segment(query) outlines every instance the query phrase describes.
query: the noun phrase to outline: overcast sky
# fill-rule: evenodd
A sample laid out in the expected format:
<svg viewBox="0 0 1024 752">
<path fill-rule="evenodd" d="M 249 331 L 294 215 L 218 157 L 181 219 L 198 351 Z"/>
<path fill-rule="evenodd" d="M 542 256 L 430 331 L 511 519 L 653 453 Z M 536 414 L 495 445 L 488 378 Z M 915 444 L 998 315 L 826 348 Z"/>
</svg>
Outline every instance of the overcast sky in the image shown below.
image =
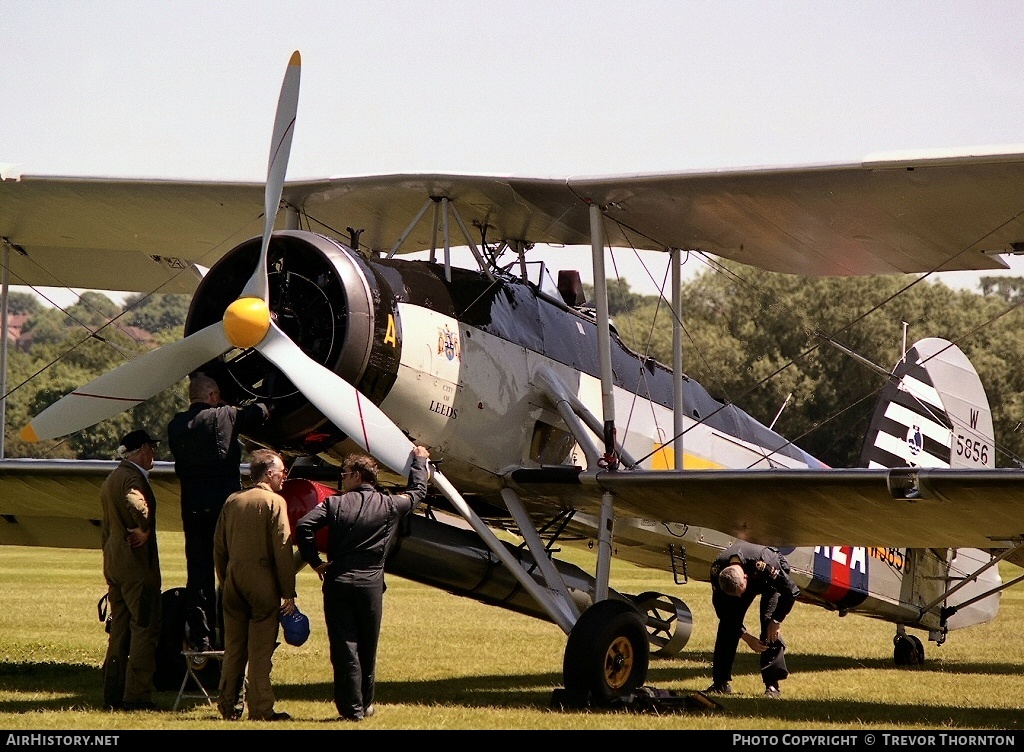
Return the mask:
<svg viewBox="0 0 1024 752">
<path fill-rule="evenodd" d="M 876 151 L 1024 143 L 1024 2 L 728 2 L 595 0 L 396 2 L 208 2 L 137 0 L 131 2 L 0 0 L 0 162 L 19 163 L 26 174 L 264 180 L 276 99 L 289 55 L 298 48 L 303 65 L 298 118 L 289 169 L 290 179 L 381 173 L 438 172 L 547 177 L 857 161 Z M 650 293 L 641 270 L 621 253 L 620 269 L 635 288 Z M 663 276 L 664 256 L 645 256 Z"/>
</svg>

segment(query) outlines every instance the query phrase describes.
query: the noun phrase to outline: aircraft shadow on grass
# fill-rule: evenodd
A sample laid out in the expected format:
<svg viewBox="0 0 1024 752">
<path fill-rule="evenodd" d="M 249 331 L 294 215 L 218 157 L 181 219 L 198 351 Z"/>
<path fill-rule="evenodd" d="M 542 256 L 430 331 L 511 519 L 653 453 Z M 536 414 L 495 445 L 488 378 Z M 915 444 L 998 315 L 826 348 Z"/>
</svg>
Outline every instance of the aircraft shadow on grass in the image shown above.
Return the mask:
<svg viewBox="0 0 1024 752">
<path fill-rule="evenodd" d="M 901 705 L 879 700 L 874 702 L 868 697 L 862 701 L 809 699 L 788 697 L 781 701 L 768 700 L 757 694 L 739 695 L 716 699 L 723 707 L 722 714 L 743 717 L 775 718 L 782 722 L 805 723 L 857 723 L 886 725 L 896 728 L 912 723 L 925 727 L 946 728 L 951 721 L 970 729 L 1005 729 L 1024 728 L 1024 716 L 1013 708 L 958 707 L 927 705 Z M 376 695 L 379 702 L 427 705 L 436 702 L 447 706 L 525 708 L 532 709 L 548 706 L 553 688 L 559 685 L 561 676 L 555 672 L 531 675 L 486 675 L 426 681 L 378 682 Z M 311 684 L 275 686 L 275 694 L 281 700 L 315 701 L 331 698 L 332 687 L 328 682 Z M 704 675 L 706 671 L 696 668 L 676 670 L 652 670 L 652 685 L 657 686 L 659 681 L 690 679 Z M 959 673 L 976 673 L 1007 674 L 1020 668 L 1005 664 L 970 664 L 956 668 Z M 822 656 L 809 656 L 818 663 L 812 670 L 824 671 L 856 667 L 853 661 L 833 660 L 834 666 L 826 666 Z M 614 709 L 586 709 L 585 713 L 628 712 Z M 866 668 L 877 667 L 874 660 L 857 664 Z M 878 659 L 877 666 L 892 669 L 889 662 Z M 936 666 L 930 670 L 948 672 L 946 667 Z M 914 671 L 930 671 L 926 663 Z M 696 712 L 677 710 L 682 714 Z"/>
<path fill-rule="evenodd" d="M 888 657 L 859 658 L 826 654 L 801 653 L 796 650 L 786 650 L 787 662 L 793 675 L 863 669 L 886 671 L 896 670 Z M 1018 662 L 947 662 L 939 658 L 930 658 L 922 664 L 909 667 L 903 666 L 897 670 L 917 673 L 933 673 L 965 675 L 997 675 L 1018 676 L 1022 671 Z M 665 665 L 652 662 L 648 678 L 651 685 L 682 681 L 697 677 L 706 677 L 710 680 L 712 653 L 705 651 L 695 651 L 687 654 L 687 659 L 697 664 L 696 668 Z M 734 667 L 734 674 L 738 676 L 749 675 L 756 676 L 759 671 L 756 654 L 739 652 Z"/>
<path fill-rule="evenodd" d="M 66 710 L 72 708 L 88 709 L 92 706 L 98 707 L 102 706 L 102 669 L 95 665 L 48 662 L 0 662 L 0 692 L 16 695 L 21 692 L 34 695 L 32 699 L 16 699 L 0 700 L 0 713 L 18 713 Z M 44 699 L 35 698 L 36 693 L 55 694 L 55 696 Z"/>
<path fill-rule="evenodd" d="M 381 703 L 430 704 L 460 705 L 468 707 L 513 707 L 536 708 L 538 704 L 547 705 L 553 689 L 561 683 L 561 674 L 555 673 L 511 674 L 466 676 L 422 681 L 376 681 L 375 700 Z M 331 700 L 334 686 L 328 682 L 305 684 L 274 684 L 276 698 L 304 701 Z"/>
<path fill-rule="evenodd" d="M 960 707 L 925 705 L 894 705 L 888 702 L 806 699 L 790 696 L 781 701 L 768 701 L 757 695 L 740 694 L 719 699 L 726 715 L 768 717 L 781 721 L 878 724 L 896 727 L 912 722 L 924 727 L 945 727 L 952 721 L 964 728 L 981 729 L 989 728 L 1008 729 L 1024 728 L 1024 716 L 1012 708 Z M 382 703 L 429 704 L 434 701 L 445 706 L 531 708 L 548 705 L 552 690 L 561 681 L 559 673 L 485 675 L 424 681 L 378 681 L 377 698 Z M 0 663 L 0 690 L 16 697 L 0 701 L 0 713 L 24 713 L 99 708 L 101 704 L 102 670 L 94 665 L 45 662 Z M 886 659 L 859 660 L 812 654 L 795 663 L 794 671 L 802 673 L 861 668 L 892 668 Z M 935 660 L 914 668 L 914 672 L 1009 675 L 1019 673 L 1019 665 L 1007 663 L 969 663 L 949 665 Z M 299 684 L 275 684 L 275 693 L 280 701 L 330 701 L 333 689 L 328 681 Z M 707 668 L 655 668 L 651 672 L 651 686 L 693 679 L 707 674 Z M 737 662 L 737 676 L 756 673 L 756 664 L 745 666 L 741 655 Z M 158 703 L 163 707 L 175 692 L 158 693 Z M 710 662 L 710 654 L 698 654 L 697 659 Z M 17 699 L 17 693 L 31 694 L 33 699 Z M 38 693 L 58 695 L 40 700 Z"/>
</svg>

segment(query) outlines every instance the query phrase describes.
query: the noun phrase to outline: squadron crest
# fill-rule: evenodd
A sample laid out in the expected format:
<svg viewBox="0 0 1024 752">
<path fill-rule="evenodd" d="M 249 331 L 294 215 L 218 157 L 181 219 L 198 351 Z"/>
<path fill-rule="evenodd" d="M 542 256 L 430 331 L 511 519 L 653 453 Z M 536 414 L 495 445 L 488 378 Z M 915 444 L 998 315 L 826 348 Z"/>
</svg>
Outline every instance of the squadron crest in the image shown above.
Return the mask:
<svg viewBox="0 0 1024 752">
<path fill-rule="evenodd" d="M 446 358 L 450 361 L 461 357 L 459 339 L 457 333 L 452 331 L 446 324 L 444 327 L 439 329 L 438 349 L 437 350 L 438 354 L 444 354 Z"/>
</svg>

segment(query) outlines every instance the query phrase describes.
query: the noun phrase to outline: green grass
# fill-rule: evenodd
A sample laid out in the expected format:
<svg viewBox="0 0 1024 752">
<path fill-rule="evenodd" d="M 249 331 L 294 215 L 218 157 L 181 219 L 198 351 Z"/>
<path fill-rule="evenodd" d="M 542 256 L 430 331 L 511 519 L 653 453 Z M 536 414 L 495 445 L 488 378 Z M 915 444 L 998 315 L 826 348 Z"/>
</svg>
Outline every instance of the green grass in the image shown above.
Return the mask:
<svg viewBox="0 0 1024 752">
<path fill-rule="evenodd" d="M 741 646 L 734 682 L 738 695 L 723 699 L 724 711 L 713 713 L 682 712 L 662 715 L 601 711 L 556 712 L 549 707 L 552 691 L 560 685 L 564 635 L 552 624 L 484 605 L 394 577 L 389 579 L 378 667 L 377 715 L 357 726 L 332 723 L 331 678 L 318 578 L 306 568 L 298 576 L 299 605 L 310 617 L 314 632 L 303 647 L 280 646 L 272 675 L 279 707 L 296 719 L 287 727 L 311 729 L 934 729 L 1024 729 L 1024 650 L 1016 633 L 1024 617 L 1024 591 L 1019 586 L 1003 591 L 1001 612 L 993 624 L 952 633 L 944 646 L 926 643 L 927 661 L 918 668 L 896 668 L 892 661 L 893 625 L 856 616 L 843 617 L 799 603 L 785 624 L 791 672 L 781 700 L 763 699 L 755 655 Z M 176 692 L 158 693 L 156 700 L 164 712 L 107 713 L 101 710 L 101 665 L 107 639 L 96 613 L 96 602 L 104 592 L 100 552 L 0 547 L 0 729 L 217 729 L 271 727 L 267 724 L 223 722 L 211 707 L 190 700 L 181 711 L 171 712 Z M 613 568 L 612 586 L 623 593 L 659 590 L 684 598 L 694 613 L 694 634 L 680 658 L 652 661 L 648 684 L 659 688 L 692 691 L 708 686 L 715 624 L 707 584 L 693 582 L 677 588 L 666 575 L 619 564 Z M 165 588 L 185 584 L 181 535 L 167 534 L 160 539 Z M 587 567 L 589 560 L 565 551 L 560 556 Z M 1018 576 L 1021 570 L 1008 565 L 1001 571 L 1005 579 Z"/>
</svg>

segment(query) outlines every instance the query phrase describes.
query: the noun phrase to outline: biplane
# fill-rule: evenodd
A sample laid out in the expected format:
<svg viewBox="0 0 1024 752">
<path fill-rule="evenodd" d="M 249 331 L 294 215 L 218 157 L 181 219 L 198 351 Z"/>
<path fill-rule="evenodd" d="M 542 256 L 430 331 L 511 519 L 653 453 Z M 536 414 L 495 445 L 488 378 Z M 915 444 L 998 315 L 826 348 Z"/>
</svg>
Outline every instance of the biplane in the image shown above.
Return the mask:
<svg viewBox="0 0 1024 752">
<path fill-rule="evenodd" d="M 429 174 L 286 180 L 286 169 L 298 111 L 300 57 L 294 53 L 282 84 L 265 184 L 8 175 L 0 184 L 0 227 L 8 270 L 22 284 L 42 283 L 38 270 L 60 265 L 71 287 L 193 293 L 184 338 L 136 357 L 62 397 L 33 418 L 21 435 L 33 441 L 65 436 L 127 410 L 200 369 L 216 376 L 228 401 L 271 403 L 272 419 L 245 441 L 281 451 L 290 461 L 290 499 L 296 515 L 329 494 L 342 456 L 356 450 L 371 453 L 398 483 L 407 475 L 413 443 L 429 446 L 434 461 L 428 514 L 416 516 L 389 562 L 387 571 L 550 620 L 568 635 L 563 663 L 566 696 L 575 704 L 607 703 L 635 691 L 645 683 L 651 655 L 677 655 L 693 629 L 689 610 L 675 592 L 623 594 L 609 587 L 612 555 L 673 574 L 675 584 L 707 577 L 712 558 L 736 538 L 781 548 L 790 559 L 805 600 L 842 613 L 865 613 L 897 624 L 894 658 L 903 664 L 923 660 L 923 645 L 908 627 L 941 642 L 952 629 L 993 619 L 1002 587 L 995 564 L 1004 559 L 1022 562 L 1022 472 L 995 468 L 992 423 L 985 391 L 962 351 L 944 340 L 926 339 L 907 350 L 879 401 L 861 468 L 830 468 L 735 406 L 715 399 L 681 369 L 680 256 L 691 248 L 773 271 L 810 275 L 856 275 L 1005 268 L 999 255 L 1024 248 L 1024 153 L 902 154 L 839 165 L 565 179 Z M 4 460 L 0 543 L 98 546 L 96 488 L 111 466 L 103 462 Z M 603 257 L 620 246 L 670 254 L 675 362 L 659 364 L 624 346 L 609 321 Z M 529 271 L 535 245 L 591 247 L 595 301 L 582 300 L 578 276 L 567 270 L 553 286 Z M 593 574 L 552 557 L 558 542 L 595 547 Z M 178 499 L 172 470 L 163 465 L 152 472 L 165 512 Z M 478 268 L 459 269 L 449 255 L 459 244 L 470 249 Z M 402 259 L 413 251 L 429 251 L 431 260 Z"/>
</svg>

